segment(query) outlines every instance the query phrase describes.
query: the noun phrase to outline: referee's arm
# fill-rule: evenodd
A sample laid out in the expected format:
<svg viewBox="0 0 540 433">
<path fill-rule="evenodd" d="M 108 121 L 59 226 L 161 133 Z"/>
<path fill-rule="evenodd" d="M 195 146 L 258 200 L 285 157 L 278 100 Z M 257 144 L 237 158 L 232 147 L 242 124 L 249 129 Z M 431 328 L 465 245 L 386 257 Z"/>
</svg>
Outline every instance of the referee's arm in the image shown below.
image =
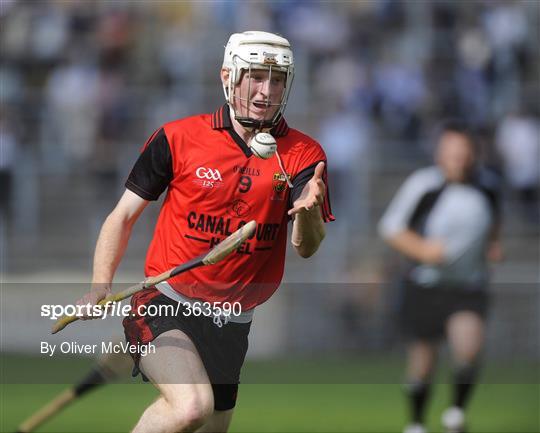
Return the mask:
<svg viewBox="0 0 540 433">
<path fill-rule="evenodd" d="M 407 179 L 399 189 L 386 210 L 378 225 L 378 231 L 383 240 L 400 253 L 413 260 L 427 264 L 441 264 L 444 260 L 444 246 L 442 242 L 424 237 L 409 227 L 409 222 L 412 215 L 426 189 L 426 186 L 433 182 L 426 182 L 432 177 L 432 173 L 424 170 L 419 170 L 408 177 Z"/>
<path fill-rule="evenodd" d="M 441 241 L 431 240 L 426 238 L 409 229 L 405 229 L 389 236 L 383 236 L 383 239 L 393 248 L 404 255 L 414 260 L 427 264 L 441 264 L 444 260 L 444 246 Z"/>
</svg>

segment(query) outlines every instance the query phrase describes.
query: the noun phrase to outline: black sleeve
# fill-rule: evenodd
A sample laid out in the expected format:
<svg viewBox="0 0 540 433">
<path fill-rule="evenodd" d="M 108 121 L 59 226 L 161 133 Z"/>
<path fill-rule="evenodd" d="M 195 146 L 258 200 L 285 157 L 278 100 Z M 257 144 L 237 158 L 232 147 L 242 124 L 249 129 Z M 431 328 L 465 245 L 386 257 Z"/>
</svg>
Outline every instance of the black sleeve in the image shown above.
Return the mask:
<svg viewBox="0 0 540 433">
<path fill-rule="evenodd" d="M 172 158 L 170 147 L 164 129 L 160 128 L 149 139 L 134 166 L 125 184 L 126 188 L 138 195 L 145 200 L 157 200 L 163 191 L 167 188 L 173 177 Z"/>
<path fill-rule="evenodd" d="M 432 190 L 426 191 L 422 196 L 409 219 L 407 226 L 409 229 L 423 236 L 425 235 L 425 228 L 427 220 L 437 201 L 439 199 L 447 184 L 445 182 L 442 186 Z"/>
<path fill-rule="evenodd" d="M 494 216 L 497 220 L 500 219 L 501 212 L 500 201 L 500 196 L 499 192 L 493 189 L 487 188 L 485 188 L 481 190 L 486 196 L 490 204 L 490 206 Z"/>
<path fill-rule="evenodd" d="M 496 220 L 501 219 L 501 201 L 502 177 L 499 173 L 490 167 L 480 167 L 475 174 L 474 181 L 475 185 L 484 193 L 490 203 L 491 209 Z"/>
<path fill-rule="evenodd" d="M 293 203 L 298 199 L 301 194 L 304 187 L 311 178 L 313 177 L 315 169 L 317 165 L 320 161 L 319 161 L 309 166 L 296 175 L 292 181 L 293 187 L 290 194 L 289 199 L 289 209 L 293 208 Z"/>
</svg>

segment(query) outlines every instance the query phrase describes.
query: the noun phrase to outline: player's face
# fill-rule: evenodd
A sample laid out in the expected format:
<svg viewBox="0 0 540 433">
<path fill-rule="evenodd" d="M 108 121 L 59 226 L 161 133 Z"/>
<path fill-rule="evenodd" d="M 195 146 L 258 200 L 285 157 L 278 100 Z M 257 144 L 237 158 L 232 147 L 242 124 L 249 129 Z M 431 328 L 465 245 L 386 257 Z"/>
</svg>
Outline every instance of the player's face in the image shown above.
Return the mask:
<svg viewBox="0 0 540 433">
<path fill-rule="evenodd" d="M 474 153 L 472 145 L 467 136 L 456 132 L 446 132 L 440 137 L 438 145 L 436 159 L 444 174 L 446 179 L 451 182 L 461 182 L 465 181 L 474 162 Z"/>
<path fill-rule="evenodd" d="M 235 108 L 235 112 L 243 117 L 247 117 L 258 120 L 271 120 L 279 108 L 285 88 L 286 73 L 278 71 L 272 71 L 260 69 L 253 69 L 250 71 L 244 71 L 240 81 L 236 89 Z"/>
</svg>

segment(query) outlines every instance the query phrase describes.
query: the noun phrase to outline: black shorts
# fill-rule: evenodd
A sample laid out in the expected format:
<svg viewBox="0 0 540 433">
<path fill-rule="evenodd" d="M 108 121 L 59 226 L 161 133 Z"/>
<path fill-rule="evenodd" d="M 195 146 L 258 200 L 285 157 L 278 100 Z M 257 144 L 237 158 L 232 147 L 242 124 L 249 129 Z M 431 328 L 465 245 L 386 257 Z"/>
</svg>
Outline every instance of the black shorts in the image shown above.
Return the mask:
<svg viewBox="0 0 540 433">
<path fill-rule="evenodd" d="M 204 365 L 213 389 L 215 410 L 228 410 L 233 408 L 236 402 L 240 372 L 248 347 L 248 336 L 251 323 L 239 323 L 229 322 L 220 328 L 214 324 L 212 317 L 203 316 L 185 315 L 182 308 L 177 316 L 164 315 L 160 316 L 127 316 L 123 322 L 126 339 L 131 344 L 147 344 L 161 334 L 170 330 L 177 329 L 185 333 L 193 342 Z M 136 312 L 140 305 L 172 305 L 176 307 L 177 302 L 169 298 L 155 289 L 148 289 L 133 295 L 131 302 L 132 312 Z M 140 373 L 144 380 L 148 380 L 139 369 L 140 355 L 136 353 L 132 355 L 135 365 L 133 371 L 133 377 Z"/>
<path fill-rule="evenodd" d="M 454 313 L 462 311 L 473 311 L 483 318 L 486 316 L 489 299 L 487 291 L 482 289 L 471 289 L 440 287 L 423 287 L 407 281 L 404 285 L 404 289 L 400 312 L 401 324 L 406 337 L 415 339 L 432 340 L 437 340 L 445 337 L 447 319 Z"/>
</svg>

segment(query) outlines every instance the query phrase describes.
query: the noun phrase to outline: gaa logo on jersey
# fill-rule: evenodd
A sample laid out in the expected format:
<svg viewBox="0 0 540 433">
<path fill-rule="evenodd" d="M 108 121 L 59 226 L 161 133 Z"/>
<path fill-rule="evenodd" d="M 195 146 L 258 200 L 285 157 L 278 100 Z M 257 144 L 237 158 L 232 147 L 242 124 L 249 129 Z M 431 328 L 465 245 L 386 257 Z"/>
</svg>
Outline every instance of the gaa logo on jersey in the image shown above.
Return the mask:
<svg viewBox="0 0 540 433">
<path fill-rule="evenodd" d="M 223 180 L 221 174 L 218 169 L 215 169 L 203 167 L 198 167 L 195 172 L 197 179 L 194 179 L 193 182 L 205 188 L 217 188 L 222 186 Z"/>
</svg>

